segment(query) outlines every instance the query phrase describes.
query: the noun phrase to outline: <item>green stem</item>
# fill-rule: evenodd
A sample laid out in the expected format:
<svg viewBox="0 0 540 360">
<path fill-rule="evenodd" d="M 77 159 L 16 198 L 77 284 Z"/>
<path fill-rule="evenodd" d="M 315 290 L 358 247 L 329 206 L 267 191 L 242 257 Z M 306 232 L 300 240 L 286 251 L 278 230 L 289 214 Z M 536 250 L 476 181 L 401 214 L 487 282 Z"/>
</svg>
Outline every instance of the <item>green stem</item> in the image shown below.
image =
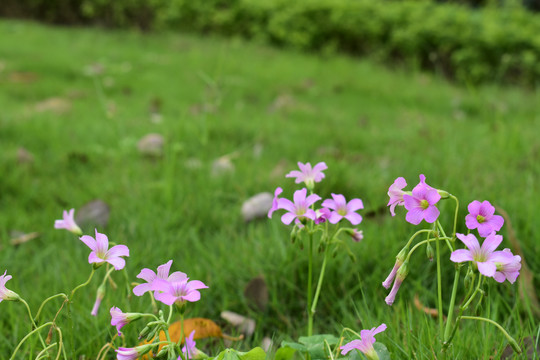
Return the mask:
<svg viewBox="0 0 540 360">
<path fill-rule="evenodd" d="M 447 316 L 446 325 L 444 335 L 444 341 L 449 338 L 450 333 L 453 314 L 454 310 L 455 302 L 457 291 L 458 283 L 459 285 L 460 269 L 461 269 L 460 265 L 456 265 L 456 268 L 452 292 L 450 303 Z M 442 314 L 439 314 L 439 317 L 442 317 Z"/>
<path fill-rule="evenodd" d="M 481 317 L 471 316 L 462 316 L 461 319 L 468 319 L 482 321 L 490 323 L 496 326 L 505 336 L 508 340 L 513 349 L 519 354 L 523 353 L 521 349 L 514 338 L 510 336 L 506 330 L 499 324 L 493 320 Z"/>
<path fill-rule="evenodd" d="M 63 293 L 59 293 L 59 294 L 54 295 L 44 300 L 40 306 L 35 317 L 34 318 L 35 321 L 38 321 L 39 317 L 44 306 L 47 302 L 53 299 L 58 297 L 62 297 L 65 299 L 67 299 L 67 295 Z"/>
<path fill-rule="evenodd" d="M 173 311 L 173 307 L 175 306 L 174 304 L 170 306 L 169 310 L 169 314 L 167 320 L 167 325 L 169 325 L 172 317 Z"/>
<path fill-rule="evenodd" d="M 83 283 L 74 288 L 71 293 L 69 297 L 70 301 L 72 301 L 75 293 L 76 293 L 76 291 L 83 287 L 84 287 L 89 284 L 92 279 L 93 275 L 94 275 L 95 271 L 94 267 L 92 267 L 92 270 L 88 279 Z"/>
<path fill-rule="evenodd" d="M 409 252 L 405 261 L 408 261 L 415 250 L 424 244 L 425 244 L 432 241 L 442 241 L 447 240 L 447 238 L 441 237 L 437 238 L 431 238 L 421 241 L 414 246 Z"/>
<path fill-rule="evenodd" d="M 459 209 L 459 200 L 454 196 L 450 194 L 449 195 L 450 197 L 455 200 L 456 204 L 455 214 L 454 219 L 453 229 L 452 238 L 455 238 L 456 236 L 457 221 Z"/>
<path fill-rule="evenodd" d="M 311 311 L 313 291 L 312 287 L 313 265 L 313 237 L 310 232 L 308 243 L 308 276 L 307 293 L 308 327 L 307 336 L 312 336 L 313 332 L 313 315 Z"/>
<path fill-rule="evenodd" d="M 48 322 L 36 328 L 30 332 L 19 342 L 12 355 L 10 358 L 10 360 L 16 359 L 15 358 L 15 356 L 18 351 L 22 345 L 29 337 L 43 328 L 53 324 L 52 322 Z"/>
<path fill-rule="evenodd" d="M 52 348 L 57 345 L 56 341 L 55 343 L 51 344 L 46 347 L 41 351 L 38 353 L 35 359 L 35 360 L 39 360 L 44 356 L 46 352 Z M 47 358 L 48 356 L 50 354 L 47 354 Z"/>
<path fill-rule="evenodd" d="M 409 247 L 412 242 L 419 234 L 427 232 L 428 233 L 430 233 L 434 231 L 430 229 L 422 229 L 424 230 L 420 230 L 413 234 L 407 243 L 404 247 L 405 248 Z"/>
<path fill-rule="evenodd" d="M 31 312 L 30 308 L 28 304 L 24 299 L 20 298 L 19 297 L 19 301 L 23 303 L 27 309 L 28 315 L 32 324 L 32 329 L 38 328 L 37 327 L 37 326 L 31 313 Z M 41 334 L 38 333 L 38 336 L 42 345 L 44 348 L 47 347 L 41 335 Z"/>
<path fill-rule="evenodd" d="M 325 249 L 324 257 L 320 273 L 314 298 L 313 297 L 312 305 L 310 310 L 311 316 L 313 316 L 315 312 L 322 285 L 324 278 L 326 265 L 328 257 L 327 255 L 329 246 L 326 246 Z"/>
<path fill-rule="evenodd" d="M 440 252 L 440 248 L 439 241 L 436 241 L 436 247 L 437 269 L 437 281 L 438 311 L 439 315 L 438 317 L 439 321 L 439 325 L 440 335 L 443 340 L 443 318 L 442 313 L 443 315 L 442 302 L 442 278 L 441 273 Z"/>
</svg>

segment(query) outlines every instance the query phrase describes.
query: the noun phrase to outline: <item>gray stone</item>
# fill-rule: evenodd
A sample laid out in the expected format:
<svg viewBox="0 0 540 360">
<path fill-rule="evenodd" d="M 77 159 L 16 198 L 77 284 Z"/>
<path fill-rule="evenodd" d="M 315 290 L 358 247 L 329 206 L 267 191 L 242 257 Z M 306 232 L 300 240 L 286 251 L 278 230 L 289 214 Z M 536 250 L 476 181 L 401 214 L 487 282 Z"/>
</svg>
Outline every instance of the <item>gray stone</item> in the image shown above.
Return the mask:
<svg viewBox="0 0 540 360">
<path fill-rule="evenodd" d="M 79 209 L 75 213 L 75 222 L 80 226 L 92 227 L 96 227 L 103 228 L 107 226 L 110 215 L 110 208 L 108 204 L 101 200 L 97 199 L 90 202 L 84 205 Z"/>
<path fill-rule="evenodd" d="M 267 216 L 268 212 L 272 206 L 273 199 L 273 195 L 268 192 L 264 192 L 256 195 L 248 199 L 243 203 L 241 211 L 244 219 L 244 221 L 248 222 L 257 218 Z"/>
</svg>

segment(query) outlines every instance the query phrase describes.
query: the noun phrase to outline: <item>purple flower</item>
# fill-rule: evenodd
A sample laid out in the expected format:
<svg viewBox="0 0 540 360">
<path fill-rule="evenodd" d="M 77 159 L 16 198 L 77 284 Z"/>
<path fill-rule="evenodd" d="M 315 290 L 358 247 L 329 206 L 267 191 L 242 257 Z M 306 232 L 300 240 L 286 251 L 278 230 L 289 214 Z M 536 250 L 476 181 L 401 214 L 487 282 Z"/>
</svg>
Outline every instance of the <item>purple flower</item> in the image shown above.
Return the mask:
<svg viewBox="0 0 540 360">
<path fill-rule="evenodd" d="M 403 195 L 406 193 L 402 189 L 407 186 L 406 180 L 402 177 L 398 177 L 394 182 L 389 188 L 388 192 L 389 200 L 387 206 L 390 206 L 390 211 L 392 216 L 395 216 L 395 207 L 398 205 L 404 206 L 404 200 Z"/>
<path fill-rule="evenodd" d="M 396 276 L 397 272 L 401 266 L 403 262 L 399 260 L 396 260 L 396 261 L 393 268 L 388 276 L 382 284 L 386 289 L 389 289 L 393 282 Z"/>
<path fill-rule="evenodd" d="M 135 360 L 139 357 L 139 353 L 136 348 L 125 348 L 121 347 L 116 350 L 115 350 L 117 354 L 117 360 Z"/>
<path fill-rule="evenodd" d="M 176 282 L 180 281 L 187 280 L 187 275 L 179 271 L 175 272 L 169 276 L 170 267 L 173 261 L 169 260 L 166 264 L 160 265 L 157 269 L 157 274 L 153 271 L 147 268 L 143 268 L 137 277 L 146 281 L 148 283 L 141 284 L 136 286 L 133 291 L 136 296 L 141 296 L 148 291 L 152 291 L 152 286 L 155 279 L 161 279 L 166 280 L 170 282 Z"/>
<path fill-rule="evenodd" d="M 495 263 L 497 270 L 493 276 L 496 281 L 500 283 L 504 282 L 506 280 L 513 284 L 516 280 L 519 275 L 519 271 L 521 268 L 521 257 L 518 255 L 513 255 L 510 249 L 506 248 L 504 250 L 495 252 L 493 256 L 493 260 Z"/>
<path fill-rule="evenodd" d="M 357 229 L 353 229 L 351 233 L 350 234 L 353 240 L 353 241 L 358 242 L 362 241 L 364 237 L 363 232 L 363 231 Z"/>
<path fill-rule="evenodd" d="M 318 163 L 312 168 L 310 163 L 303 164 L 300 162 L 298 162 L 298 166 L 300 169 L 300 171 L 296 170 L 292 171 L 286 175 L 287 178 L 292 177 L 296 178 L 295 183 L 299 183 L 304 182 L 309 189 L 313 188 L 315 182 L 320 182 L 326 176 L 322 171 L 327 169 L 327 165 L 323 162 Z"/>
<path fill-rule="evenodd" d="M 68 213 L 65 209 L 63 212 L 63 219 L 61 220 L 55 220 L 54 228 L 57 229 L 65 229 L 77 235 L 82 235 L 82 231 L 79 226 L 75 223 L 74 218 L 74 209 L 70 209 Z"/>
<path fill-rule="evenodd" d="M 12 277 L 11 275 L 5 275 L 7 274 L 7 270 L 6 270 L 3 275 L 0 276 L 0 303 L 4 300 L 10 301 L 14 301 L 20 299 L 19 295 L 12 291 L 6 288 L 5 285 Z"/>
<path fill-rule="evenodd" d="M 88 246 L 92 251 L 89 256 L 88 261 L 89 263 L 102 264 L 103 262 L 107 262 L 112 265 L 117 271 L 123 269 L 125 265 L 125 261 L 121 256 L 129 256 L 129 250 L 127 246 L 123 245 L 118 245 L 114 246 L 110 249 L 108 249 L 109 244 L 107 236 L 98 232 L 96 228 L 95 233 L 95 239 L 87 235 L 80 237 L 80 240 Z"/>
<path fill-rule="evenodd" d="M 481 247 L 475 235 L 471 234 L 465 235 L 457 233 L 456 236 L 465 244 L 468 249 L 459 249 L 452 252 L 450 259 L 451 261 L 459 263 L 469 261 L 471 261 L 476 264 L 480 273 L 488 277 L 493 277 L 497 269 L 496 261 L 503 251 L 494 252 L 504 238 L 500 235 L 496 235 L 493 231 L 484 241 Z"/>
<path fill-rule="evenodd" d="M 325 222 L 329 219 L 331 215 L 331 211 L 327 208 L 322 208 L 315 211 L 316 215 L 316 217 L 314 221 L 315 224 L 320 224 Z"/>
<path fill-rule="evenodd" d="M 408 263 L 406 260 L 404 263 L 400 265 L 395 276 L 395 279 L 391 290 L 387 297 L 385 299 L 386 304 L 390 306 L 394 304 L 395 298 L 400 287 L 402 283 L 408 274 Z M 385 283 L 383 283 L 384 287 Z"/>
<path fill-rule="evenodd" d="M 435 205 L 441 198 L 441 196 L 438 191 L 425 183 L 425 177 L 422 173 L 420 176 L 420 182 L 412 191 L 412 195 L 406 194 L 403 195 L 404 205 L 407 210 L 406 220 L 412 224 L 417 225 L 423 220 L 429 223 L 435 222 L 439 216 L 440 212 Z"/>
<path fill-rule="evenodd" d="M 187 278 L 181 281 L 169 281 L 157 278 L 153 281 L 153 290 L 157 290 L 154 295 L 155 299 L 169 306 L 175 303 L 182 305 L 185 301 L 194 302 L 200 300 L 200 294 L 199 289 L 209 288 L 205 284 L 197 280 L 191 281 Z"/>
<path fill-rule="evenodd" d="M 378 356 L 374 350 L 373 345 L 376 341 L 374 337 L 377 334 L 386 330 L 387 327 L 384 323 L 379 326 L 375 328 L 368 330 L 361 330 L 360 334 L 361 340 L 354 340 L 340 347 L 342 351 L 341 354 L 345 355 L 352 350 L 356 349 L 366 355 L 370 359 L 378 359 Z"/>
<path fill-rule="evenodd" d="M 93 316 L 97 316 L 100 305 L 105 295 L 105 288 L 104 284 L 103 284 L 98 287 L 98 288 L 95 302 L 91 311 L 91 315 Z"/>
<path fill-rule="evenodd" d="M 467 229 L 477 229 L 480 236 L 485 238 L 492 233 L 500 230 L 504 223 L 503 217 L 499 215 L 494 215 L 496 209 L 487 200 L 482 202 L 475 200 L 468 205 L 469 214 L 465 217 Z"/>
<path fill-rule="evenodd" d="M 185 344 L 182 349 L 182 352 L 187 359 L 194 359 L 198 352 L 196 348 L 196 343 L 193 339 L 195 333 L 195 329 L 190 333 L 189 337 L 185 338 Z M 179 356 L 177 360 L 181 360 L 183 359 Z"/>
<path fill-rule="evenodd" d="M 295 219 L 295 224 L 300 224 L 302 220 L 308 219 L 315 220 L 316 218 L 316 214 L 314 210 L 309 207 L 322 198 L 318 195 L 312 194 L 306 197 L 308 189 L 304 188 L 295 192 L 293 197 L 294 203 L 287 199 L 281 197 L 278 201 L 278 208 L 287 210 L 288 212 L 283 215 L 281 219 L 284 224 L 288 225 Z"/>
<path fill-rule="evenodd" d="M 121 328 L 132 321 L 136 320 L 141 318 L 141 314 L 137 313 L 124 313 L 117 307 L 113 306 L 110 310 L 111 320 L 111 325 L 116 326 L 119 337 L 122 335 Z"/>
<path fill-rule="evenodd" d="M 330 223 L 335 224 L 339 222 L 342 218 L 346 218 L 348 220 L 354 225 L 358 225 L 362 221 L 362 217 L 355 212 L 358 210 L 364 208 L 362 200 L 358 199 L 353 199 L 347 203 L 347 202 L 344 196 L 339 194 L 335 194 L 331 193 L 333 199 L 327 199 L 323 201 L 322 206 L 335 210 L 331 214 L 329 220 Z"/>
<path fill-rule="evenodd" d="M 271 218 L 274 211 L 275 211 L 279 208 L 278 206 L 279 196 L 283 191 L 284 190 L 280 187 L 279 187 L 275 189 L 272 205 L 268 213 L 268 217 Z"/>
</svg>

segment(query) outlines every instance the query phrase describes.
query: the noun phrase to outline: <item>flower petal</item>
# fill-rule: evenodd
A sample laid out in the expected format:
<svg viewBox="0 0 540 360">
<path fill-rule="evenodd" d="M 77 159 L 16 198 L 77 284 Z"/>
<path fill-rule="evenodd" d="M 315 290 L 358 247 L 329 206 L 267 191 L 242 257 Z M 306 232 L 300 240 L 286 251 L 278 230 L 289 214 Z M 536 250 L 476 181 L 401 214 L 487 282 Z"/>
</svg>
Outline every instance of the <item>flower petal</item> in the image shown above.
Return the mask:
<svg viewBox="0 0 540 360">
<path fill-rule="evenodd" d="M 111 258 L 123 256 L 129 256 L 129 250 L 127 246 L 125 245 L 116 245 L 107 251 L 106 256 L 107 258 Z"/>
<path fill-rule="evenodd" d="M 170 268 L 172 264 L 173 260 L 169 260 L 168 262 L 157 267 L 157 277 L 161 278 L 162 279 L 167 279 L 169 275 Z"/>
<path fill-rule="evenodd" d="M 91 236 L 87 235 L 84 235 L 79 238 L 86 246 L 87 246 L 93 251 L 97 250 L 96 249 L 96 241 Z"/>
<path fill-rule="evenodd" d="M 408 211 L 406 215 L 406 221 L 414 225 L 418 225 L 423 220 L 424 216 L 424 211 L 421 209 L 417 208 L 413 208 Z"/>
<path fill-rule="evenodd" d="M 150 283 L 156 278 L 156 273 L 153 271 L 147 268 L 143 268 L 140 272 L 136 277 L 144 280 Z"/>
<path fill-rule="evenodd" d="M 431 204 L 424 212 L 424 217 L 426 221 L 426 222 L 431 223 L 435 222 L 439 216 L 440 215 L 440 211 L 439 210 L 436 206 L 432 205 Z"/>
<path fill-rule="evenodd" d="M 110 258 L 106 260 L 109 264 L 114 265 L 112 266 L 116 269 L 114 270 L 121 270 L 125 267 L 125 263 L 126 263 L 124 259 L 120 257 L 113 257 L 115 258 Z"/>
<path fill-rule="evenodd" d="M 486 255 L 489 254 L 493 253 L 500 244 L 504 238 L 500 235 L 496 235 L 495 233 L 493 233 L 487 237 L 484 241 L 482 245 L 481 249 Z"/>
<path fill-rule="evenodd" d="M 471 252 L 473 256 L 479 252 L 480 250 L 480 246 L 478 241 L 476 237 L 472 234 L 465 235 L 463 234 L 458 233 L 457 232 L 456 237 L 464 243 Z"/>
<path fill-rule="evenodd" d="M 364 207 L 362 200 L 360 199 L 355 198 L 350 201 L 349 202 L 347 205 L 347 209 L 350 211 L 356 211 L 360 209 L 363 209 Z"/>
<path fill-rule="evenodd" d="M 488 262 L 477 262 L 478 269 L 480 273 L 488 277 L 493 277 L 496 271 L 496 265 L 492 262 L 486 261 Z"/>
<path fill-rule="evenodd" d="M 456 250 L 451 253 L 450 260 L 453 262 L 459 263 L 469 261 L 473 261 L 473 257 L 470 250 L 466 249 L 459 249 L 457 250 Z"/>
</svg>

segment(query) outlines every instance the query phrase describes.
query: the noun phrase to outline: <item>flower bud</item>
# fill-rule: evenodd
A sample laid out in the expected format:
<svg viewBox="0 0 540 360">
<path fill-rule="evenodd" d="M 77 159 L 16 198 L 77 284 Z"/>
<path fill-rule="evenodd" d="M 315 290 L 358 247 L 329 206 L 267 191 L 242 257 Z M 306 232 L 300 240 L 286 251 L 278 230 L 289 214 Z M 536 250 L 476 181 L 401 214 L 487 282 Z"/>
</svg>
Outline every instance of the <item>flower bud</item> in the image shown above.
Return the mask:
<svg viewBox="0 0 540 360">
<path fill-rule="evenodd" d="M 401 263 L 403 263 L 407 257 L 408 256 L 409 248 L 407 245 L 406 247 L 402 248 L 402 249 L 398 254 L 395 259 Z"/>
<path fill-rule="evenodd" d="M 473 284 L 475 275 L 470 266 L 464 279 L 464 284 L 465 288 L 468 288 Z"/>
<path fill-rule="evenodd" d="M 445 199 L 449 197 L 449 193 L 446 191 L 438 189 L 437 192 L 438 190 L 438 192 L 441 197 L 441 199 Z"/>
<path fill-rule="evenodd" d="M 426 248 L 426 254 L 429 261 L 432 262 L 434 257 L 434 252 L 433 248 L 429 242 L 428 241 Z"/>
<path fill-rule="evenodd" d="M 350 237 L 351 235 L 352 240 L 356 242 L 361 242 L 359 241 L 363 240 L 363 231 L 355 229 L 351 229 L 349 228 L 344 230 Z"/>
<path fill-rule="evenodd" d="M 293 245 L 298 238 L 298 235 L 297 228 L 298 227 L 294 226 L 291 232 L 290 237 L 291 243 L 292 241 Z"/>
<path fill-rule="evenodd" d="M 139 340 L 143 338 L 144 337 L 145 337 L 150 333 L 151 329 L 149 326 L 147 326 L 139 333 L 138 338 Z"/>
<path fill-rule="evenodd" d="M 103 284 L 98 287 L 98 288 L 96 296 L 96 299 L 93 307 L 91 313 L 92 316 L 97 316 L 98 311 L 101 303 L 105 295 L 106 291 L 106 289 L 105 284 Z"/>
</svg>

